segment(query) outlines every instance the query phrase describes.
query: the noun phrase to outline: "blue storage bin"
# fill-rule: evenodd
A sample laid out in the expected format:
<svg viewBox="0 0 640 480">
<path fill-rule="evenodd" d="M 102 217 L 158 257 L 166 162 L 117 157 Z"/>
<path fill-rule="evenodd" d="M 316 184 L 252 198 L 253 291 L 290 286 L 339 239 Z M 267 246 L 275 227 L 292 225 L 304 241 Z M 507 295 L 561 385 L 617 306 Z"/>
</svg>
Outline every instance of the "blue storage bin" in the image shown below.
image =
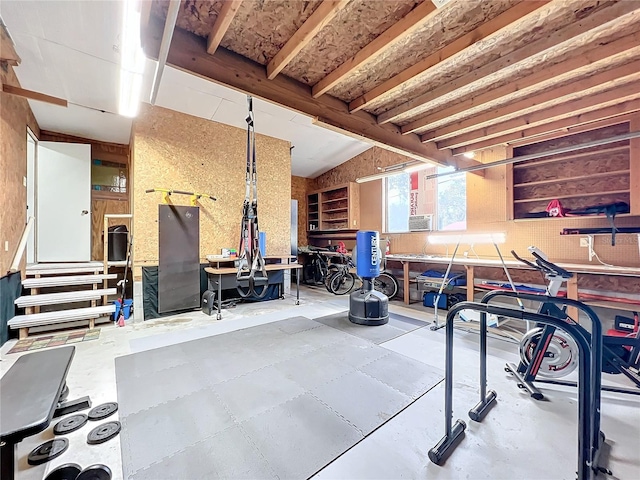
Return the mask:
<svg viewBox="0 0 640 480">
<path fill-rule="evenodd" d="M 124 299 L 124 307 L 119 300 L 114 301 L 115 306 L 116 306 L 115 310 L 113 314 L 113 321 L 117 321 L 120 314 L 121 307 L 122 308 L 125 320 L 129 319 L 131 312 L 131 308 L 133 303 L 133 299 Z"/>
<path fill-rule="evenodd" d="M 423 304 L 425 307 L 429 307 L 433 308 L 437 297 L 438 296 L 437 292 L 425 292 L 423 298 Z M 437 306 L 441 309 L 447 309 L 447 295 L 443 293 L 439 297 Z"/>
</svg>

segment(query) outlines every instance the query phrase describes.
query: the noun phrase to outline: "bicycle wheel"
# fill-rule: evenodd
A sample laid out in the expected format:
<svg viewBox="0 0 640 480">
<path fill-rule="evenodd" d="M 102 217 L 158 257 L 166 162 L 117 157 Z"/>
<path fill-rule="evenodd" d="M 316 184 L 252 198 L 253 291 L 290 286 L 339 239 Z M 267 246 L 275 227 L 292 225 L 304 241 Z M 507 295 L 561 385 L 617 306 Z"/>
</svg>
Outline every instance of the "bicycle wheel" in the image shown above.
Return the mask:
<svg viewBox="0 0 640 480">
<path fill-rule="evenodd" d="M 324 283 L 326 288 L 328 292 L 332 293 L 330 285 L 331 285 L 331 280 L 334 274 L 338 273 L 341 269 L 337 266 L 335 265 L 331 265 L 328 267 L 328 271 L 324 278 Z"/>
<path fill-rule="evenodd" d="M 342 271 L 334 274 L 331 279 L 330 286 L 330 291 L 337 295 L 342 295 L 347 293 L 351 291 L 355 283 L 355 278 L 350 272 L 346 271 Z"/>
<path fill-rule="evenodd" d="M 398 291 L 398 283 L 394 276 L 386 272 L 382 272 L 378 277 L 374 279 L 374 289 L 386 295 L 390 299 L 394 298 Z"/>
</svg>

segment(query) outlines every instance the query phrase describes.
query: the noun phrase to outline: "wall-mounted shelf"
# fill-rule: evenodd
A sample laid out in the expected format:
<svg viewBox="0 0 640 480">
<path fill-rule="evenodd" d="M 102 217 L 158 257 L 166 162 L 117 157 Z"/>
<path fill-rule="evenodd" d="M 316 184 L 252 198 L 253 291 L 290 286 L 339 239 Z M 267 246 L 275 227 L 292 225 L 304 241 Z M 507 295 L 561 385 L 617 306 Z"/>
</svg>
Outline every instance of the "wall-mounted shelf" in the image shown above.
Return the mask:
<svg viewBox="0 0 640 480">
<path fill-rule="evenodd" d="M 358 229 L 360 225 L 359 214 L 359 185 L 352 182 L 312 192 L 307 195 L 307 208 L 309 221 L 308 232 L 310 238 L 320 238 L 324 236 L 323 232 L 333 232 Z"/>
</svg>

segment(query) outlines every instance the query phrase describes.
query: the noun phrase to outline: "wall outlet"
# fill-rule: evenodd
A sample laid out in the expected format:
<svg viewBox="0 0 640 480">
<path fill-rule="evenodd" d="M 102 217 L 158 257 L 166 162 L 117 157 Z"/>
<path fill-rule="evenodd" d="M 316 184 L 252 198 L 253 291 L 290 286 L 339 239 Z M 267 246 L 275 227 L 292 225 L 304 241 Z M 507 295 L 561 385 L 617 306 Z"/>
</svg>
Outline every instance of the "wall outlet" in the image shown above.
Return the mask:
<svg viewBox="0 0 640 480">
<path fill-rule="evenodd" d="M 27 186 L 27 177 L 25 176 L 23 176 L 23 186 L 27 187 L 25 186 Z"/>
<path fill-rule="evenodd" d="M 5 247 L 4 245 L 5 251 L 7 251 L 8 253 L 9 249 L 9 241 L 5 241 Z"/>
<path fill-rule="evenodd" d="M 580 240 L 580 247 L 589 247 L 589 237 L 581 237 Z"/>
</svg>

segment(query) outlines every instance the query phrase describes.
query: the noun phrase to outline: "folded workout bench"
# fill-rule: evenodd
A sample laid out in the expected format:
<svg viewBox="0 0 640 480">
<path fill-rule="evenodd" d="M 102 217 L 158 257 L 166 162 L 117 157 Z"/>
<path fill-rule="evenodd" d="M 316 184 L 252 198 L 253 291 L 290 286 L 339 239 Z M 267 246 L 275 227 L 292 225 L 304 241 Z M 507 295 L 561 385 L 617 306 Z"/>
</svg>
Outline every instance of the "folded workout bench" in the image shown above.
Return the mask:
<svg viewBox="0 0 640 480">
<path fill-rule="evenodd" d="M 15 472 L 17 444 L 25 438 L 36 434 L 46 429 L 54 417 L 77 410 L 74 406 L 60 404 L 61 395 L 65 389 L 65 380 L 75 352 L 75 346 L 67 346 L 43 351 L 22 355 L 0 380 L 0 461 L 0 477 L 4 480 L 14 480 Z M 87 396 L 71 403 L 84 409 L 91 404 Z"/>
</svg>

